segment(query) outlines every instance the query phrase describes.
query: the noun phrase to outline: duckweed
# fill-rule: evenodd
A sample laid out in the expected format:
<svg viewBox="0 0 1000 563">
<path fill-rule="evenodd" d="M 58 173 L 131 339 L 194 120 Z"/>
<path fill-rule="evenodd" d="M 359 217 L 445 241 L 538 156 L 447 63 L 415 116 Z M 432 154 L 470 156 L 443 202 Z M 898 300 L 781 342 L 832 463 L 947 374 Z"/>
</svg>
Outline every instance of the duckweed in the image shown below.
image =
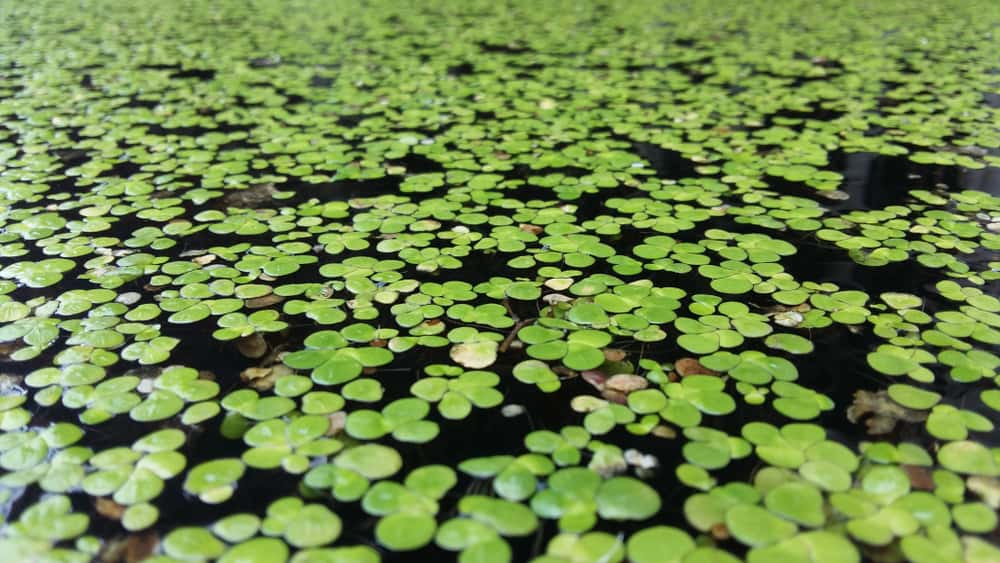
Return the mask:
<svg viewBox="0 0 1000 563">
<path fill-rule="evenodd" d="M 1000 302 L 1000 227 L 996 4 L 982 1 L 664 1 L 348 3 L 47 0 L 7 5 L 0 57 L 0 560 L 77 562 L 118 560 L 327 563 L 409 560 L 504 562 L 851 563 L 862 561 L 1000 561 L 997 547 Z"/>
</svg>

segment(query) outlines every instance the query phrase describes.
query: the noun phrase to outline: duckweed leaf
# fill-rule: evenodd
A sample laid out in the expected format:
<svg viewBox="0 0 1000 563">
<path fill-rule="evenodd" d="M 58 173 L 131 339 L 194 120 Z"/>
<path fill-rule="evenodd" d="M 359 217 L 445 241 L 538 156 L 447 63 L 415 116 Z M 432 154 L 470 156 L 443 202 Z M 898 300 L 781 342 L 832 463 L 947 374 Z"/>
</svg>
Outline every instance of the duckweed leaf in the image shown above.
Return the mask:
<svg viewBox="0 0 1000 563">
<path fill-rule="evenodd" d="M 245 471 L 245 467 L 240 460 L 231 458 L 224 458 L 203 463 L 191 469 L 188 474 L 184 483 L 185 490 L 196 495 L 204 502 L 211 504 L 223 502 L 231 497 L 235 489 L 235 485 Z"/>
<path fill-rule="evenodd" d="M 616 477 L 603 483 L 596 493 L 596 501 L 599 515 L 603 518 L 617 520 L 643 520 L 650 517 L 659 511 L 661 504 L 659 496 L 652 488 L 638 480 L 627 477 Z"/>
<path fill-rule="evenodd" d="M 745 544 L 753 547 L 766 546 L 791 537 L 796 533 L 797 527 L 792 523 L 773 515 L 763 508 L 748 504 L 740 504 L 731 508 L 726 512 L 725 523 L 730 532 L 736 539 Z"/>
</svg>

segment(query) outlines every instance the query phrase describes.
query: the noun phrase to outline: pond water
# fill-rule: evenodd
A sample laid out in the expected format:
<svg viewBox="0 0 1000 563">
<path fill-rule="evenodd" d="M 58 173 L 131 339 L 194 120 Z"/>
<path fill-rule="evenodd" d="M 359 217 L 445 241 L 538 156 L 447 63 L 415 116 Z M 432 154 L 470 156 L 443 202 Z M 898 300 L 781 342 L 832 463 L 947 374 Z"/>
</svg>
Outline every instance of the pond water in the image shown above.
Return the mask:
<svg viewBox="0 0 1000 563">
<path fill-rule="evenodd" d="M 0 57 L 0 561 L 190 561 L 328 563 L 391 561 L 717 563 L 801 563 L 998 561 L 1000 361 L 1000 131 L 995 2 L 836 2 L 450 2 L 132 2 L 48 0 L 7 6 Z"/>
</svg>

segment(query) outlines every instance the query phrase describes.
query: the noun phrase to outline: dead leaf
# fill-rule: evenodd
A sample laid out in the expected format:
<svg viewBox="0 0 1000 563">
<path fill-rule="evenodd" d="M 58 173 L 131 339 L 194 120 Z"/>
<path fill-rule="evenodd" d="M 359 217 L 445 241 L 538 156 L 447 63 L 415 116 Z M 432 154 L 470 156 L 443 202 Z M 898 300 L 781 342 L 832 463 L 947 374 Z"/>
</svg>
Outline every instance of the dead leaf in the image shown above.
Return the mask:
<svg viewBox="0 0 1000 563">
<path fill-rule="evenodd" d="M 127 541 L 125 563 L 136 563 L 149 559 L 158 546 L 159 542 L 159 536 L 153 531 L 130 535 Z"/>
<path fill-rule="evenodd" d="M 599 390 L 603 390 L 608 377 L 606 373 L 600 370 L 585 370 L 580 374 L 585 381 Z"/>
<path fill-rule="evenodd" d="M 607 361 L 612 362 L 619 362 L 623 360 L 627 356 L 627 352 L 621 349 L 613 348 L 604 348 L 603 351 L 605 357 Z"/>
<path fill-rule="evenodd" d="M 268 346 L 262 335 L 258 333 L 254 333 L 236 340 L 236 346 L 239 352 L 245 357 L 255 359 L 264 356 L 267 352 Z"/>
<path fill-rule="evenodd" d="M 657 437 L 662 438 L 669 439 L 673 439 L 677 437 L 677 433 L 675 429 L 669 426 L 663 425 L 657 425 L 652 429 L 651 434 Z"/>
<path fill-rule="evenodd" d="M 723 523 L 719 522 L 712 525 L 710 532 L 713 538 L 722 541 L 727 540 L 731 537 L 727 526 Z"/>
<path fill-rule="evenodd" d="M 618 455 L 607 455 L 605 456 L 595 455 L 588 465 L 589 469 L 593 470 L 605 478 L 610 478 L 623 473 L 629 469 L 623 457 Z"/>
<path fill-rule="evenodd" d="M 567 367 L 563 366 L 552 366 L 552 371 L 558 375 L 562 376 L 565 379 L 574 378 L 579 376 L 579 373 Z"/>
<path fill-rule="evenodd" d="M 252 367 L 243 371 L 240 375 L 241 379 L 251 387 L 258 390 L 268 390 L 272 388 L 276 377 L 272 368 Z"/>
<path fill-rule="evenodd" d="M 633 374 L 627 374 L 621 373 L 608 378 L 604 383 L 605 388 L 621 392 L 626 394 L 638 390 L 644 389 L 648 387 L 648 380 L 641 376 Z"/>
<path fill-rule="evenodd" d="M 523 224 L 519 224 L 519 228 L 521 231 L 528 232 L 534 234 L 539 234 L 543 232 L 543 228 L 537 225 L 525 223 L 521 223 Z"/>
<path fill-rule="evenodd" d="M 913 423 L 925 421 L 928 412 L 909 409 L 891 400 L 886 390 L 881 390 L 876 393 L 864 390 L 855 391 L 853 404 L 847 409 L 847 418 L 853 423 L 857 423 L 864 418 L 869 434 L 874 435 L 886 434 L 892 431 L 899 421 Z"/>
<path fill-rule="evenodd" d="M 191 261 L 199 265 L 206 265 L 214 262 L 218 257 L 214 254 L 203 254 L 205 255 L 198 256 L 192 259 Z"/>
<path fill-rule="evenodd" d="M 96 559 L 102 563 L 136 563 L 149 559 L 156 550 L 159 543 L 159 536 L 154 532 L 133 533 L 126 537 L 118 537 L 105 542 Z"/>
<path fill-rule="evenodd" d="M 785 311 L 783 312 L 775 313 L 772 318 L 775 323 L 781 326 L 792 328 L 797 326 L 804 321 L 804 316 L 800 313 L 796 311 Z"/>
<path fill-rule="evenodd" d="M 543 295 L 542 299 L 546 304 L 553 305 L 573 301 L 573 298 L 557 293 Z M 548 280 L 544 284 L 552 289 L 556 289 L 548 283 L 555 280 Z"/>
<path fill-rule="evenodd" d="M 928 491 L 933 490 L 935 486 L 930 470 L 924 467 L 912 465 L 903 465 L 902 468 L 906 473 L 913 488 Z"/>
<path fill-rule="evenodd" d="M 571 409 L 579 413 L 589 413 L 605 407 L 608 405 L 607 401 L 591 395 L 580 395 L 573 398 L 570 402 Z"/>
<path fill-rule="evenodd" d="M 625 459 L 628 464 L 641 469 L 653 469 L 659 466 L 658 458 L 650 454 L 645 454 L 633 448 L 628 448 L 623 454 Z"/>
<path fill-rule="evenodd" d="M 279 343 L 273 345 L 268 353 L 260 359 L 258 365 L 262 367 L 270 367 L 280 362 L 285 354 L 284 350 L 287 344 L 288 343 Z"/>
<path fill-rule="evenodd" d="M 146 394 L 151 393 L 155 388 L 155 380 L 150 377 L 142 378 L 136 389 L 139 393 Z"/>
<path fill-rule="evenodd" d="M 122 304 L 127 305 L 133 305 L 141 299 L 141 294 L 137 292 L 124 292 L 126 293 L 119 294 L 115 301 Z"/>
<path fill-rule="evenodd" d="M 522 405 L 516 404 L 506 404 L 501 409 L 501 415 L 507 418 L 512 418 L 520 415 L 524 413 L 525 409 Z"/>
<path fill-rule="evenodd" d="M 259 391 L 270 390 L 274 385 L 277 379 L 291 374 L 292 370 L 283 364 L 277 364 L 273 366 L 263 367 L 254 367 L 248 368 L 240 373 L 240 378 L 249 386 Z"/>
<path fill-rule="evenodd" d="M 553 278 L 545 280 L 544 284 L 546 287 L 555 291 L 563 291 L 573 285 L 574 281 L 572 278 Z M 558 302 L 572 301 L 574 299 L 564 295 L 554 294 L 552 295 L 558 295 L 558 297 L 553 297 L 549 295 L 544 296 L 543 298 L 547 303 L 552 304 Z"/>
<path fill-rule="evenodd" d="M 702 366 L 698 360 L 694 358 L 680 358 L 674 364 L 674 370 L 682 377 L 693 375 L 719 375 L 719 372 L 717 372 Z"/>
<path fill-rule="evenodd" d="M 6 359 L 13 353 L 24 346 L 20 340 L 11 341 L 0 343 L 0 359 Z"/>
<path fill-rule="evenodd" d="M 267 295 L 246 300 L 245 303 L 246 307 L 250 309 L 257 309 L 283 302 L 285 298 L 272 293 Z"/>
<path fill-rule="evenodd" d="M 601 396 L 605 399 L 611 402 L 623 405 L 627 404 L 627 397 L 625 393 L 611 389 L 603 389 L 601 392 Z"/>
<path fill-rule="evenodd" d="M 967 479 L 967 486 L 969 490 L 977 494 L 982 500 L 985 503 L 994 509 L 1000 509 L 1000 479 L 981 476 L 972 476 Z"/>
<path fill-rule="evenodd" d="M 325 436 L 334 436 L 340 433 L 345 428 L 347 413 L 344 411 L 338 411 L 328 415 L 328 419 L 330 424 L 326 432 Z"/>
<path fill-rule="evenodd" d="M 352 198 L 348 200 L 348 204 L 351 208 L 356 209 L 367 209 L 373 207 L 374 203 L 371 198 Z"/>
<path fill-rule="evenodd" d="M 811 305 L 807 302 L 794 306 L 776 305 L 762 309 L 769 315 L 774 315 L 790 311 L 804 313 L 812 309 Z"/>
<path fill-rule="evenodd" d="M 272 183 L 265 183 L 253 185 L 245 189 L 237 190 L 231 192 L 221 199 L 222 206 L 226 207 L 249 208 L 256 208 L 273 202 L 273 196 L 277 191 Z"/>
<path fill-rule="evenodd" d="M 106 497 L 98 497 L 95 501 L 95 509 L 100 515 L 113 520 L 120 520 L 125 510 L 125 507 L 115 502 L 111 499 Z"/>
<path fill-rule="evenodd" d="M 841 190 L 826 191 L 824 190 L 816 190 L 816 195 L 830 200 L 839 201 L 847 200 L 850 197 L 848 193 Z"/>
</svg>

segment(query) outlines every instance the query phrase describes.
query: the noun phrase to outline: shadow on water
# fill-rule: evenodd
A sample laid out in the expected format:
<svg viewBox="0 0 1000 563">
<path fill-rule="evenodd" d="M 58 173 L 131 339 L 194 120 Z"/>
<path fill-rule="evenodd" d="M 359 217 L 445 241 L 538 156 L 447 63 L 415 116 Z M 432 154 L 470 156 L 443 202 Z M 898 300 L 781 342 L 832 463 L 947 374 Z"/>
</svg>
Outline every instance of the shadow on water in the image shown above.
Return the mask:
<svg viewBox="0 0 1000 563">
<path fill-rule="evenodd" d="M 679 152 L 664 148 L 648 142 L 632 142 L 632 151 L 649 161 L 659 178 L 672 179 L 678 179 L 696 175 L 695 163 L 687 159 Z"/>
<path fill-rule="evenodd" d="M 801 182 L 794 182 L 773 176 L 767 176 L 768 187 L 781 193 L 817 200 L 832 211 L 872 210 L 905 203 L 911 190 L 920 190 L 957 192 L 967 190 L 977 190 L 1000 196 L 1000 167 L 987 167 L 980 169 L 970 169 L 957 166 L 920 164 L 911 161 L 907 155 L 886 155 L 869 152 L 846 153 L 837 151 L 830 155 L 830 169 L 838 171 L 845 177 L 838 189 L 848 195 L 847 199 L 835 200 L 824 198 L 813 188 Z"/>
<path fill-rule="evenodd" d="M 864 152 L 846 154 L 843 171 L 846 181 L 841 189 L 850 195 L 855 208 L 880 208 L 899 203 L 910 189 L 943 189 L 949 191 L 959 191 L 971 189 L 987 192 L 994 195 L 1000 194 L 1000 167 L 987 167 L 980 169 L 968 169 L 957 166 L 929 165 L 914 163 L 906 156 L 890 156 Z"/>
</svg>

